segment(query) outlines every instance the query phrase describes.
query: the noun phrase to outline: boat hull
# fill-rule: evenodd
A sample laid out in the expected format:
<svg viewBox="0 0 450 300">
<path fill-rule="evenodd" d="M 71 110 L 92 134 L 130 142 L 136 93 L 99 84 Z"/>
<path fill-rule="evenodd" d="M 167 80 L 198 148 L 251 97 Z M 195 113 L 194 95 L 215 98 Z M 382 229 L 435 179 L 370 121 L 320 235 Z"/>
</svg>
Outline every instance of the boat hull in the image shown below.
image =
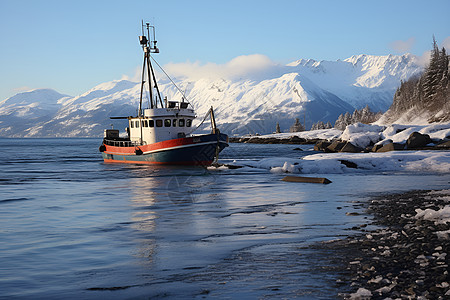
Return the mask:
<svg viewBox="0 0 450 300">
<path fill-rule="evenodd" d="M 221 151 L 228 146 L 228 136 L 224 134 L 207 134 L 193 137 L 174 139 L 160 142 L 149 145 L 144 145 L 133 147 L 114 146 L 114 144 L 105 140 L 100 148 L 103 148 L 102 154 L 104 162 L 111 163 L 155 164 L 172 165 L 200 165 L 204 166 L 211 165 L 216 155 L 217 151 Z"/>
</svg>

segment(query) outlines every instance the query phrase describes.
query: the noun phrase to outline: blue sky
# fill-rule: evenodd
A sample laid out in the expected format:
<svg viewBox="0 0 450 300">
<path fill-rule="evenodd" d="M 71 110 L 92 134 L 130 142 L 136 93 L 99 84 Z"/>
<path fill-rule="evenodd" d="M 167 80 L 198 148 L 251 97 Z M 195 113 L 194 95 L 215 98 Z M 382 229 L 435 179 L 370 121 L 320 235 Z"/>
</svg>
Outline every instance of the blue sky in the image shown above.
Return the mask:
<svg viewBox="0 0 450 300">
<path fill-rule="evenodd" d="M 431 48 L 433 33 L 440 45 L 450 43 L 450 0 L 417 1 L 413 0 L 344 1 L 263 0 L 191 1 L 159 0 L 100 1 L 92 0 L 0 0 L 0 101 L 21 91 L 37 88 L 53 88 L 59 92 L 75 96 L 103 82 L 134 76 L 142 61 L 141 49 L 138 42 L 141 18 L 157 25 L 156 35 L 161 52 L 156 57 L 160 64 L 189 62 L 223 64 L 241 55 L 262 54 L 277 63 L 284 64 L 302 58 L 311 58 L 317 60 L 331 60 L 344 59 L 357 54 L 381 55 L 411 53 L 419 56 Z"/>
</svg>

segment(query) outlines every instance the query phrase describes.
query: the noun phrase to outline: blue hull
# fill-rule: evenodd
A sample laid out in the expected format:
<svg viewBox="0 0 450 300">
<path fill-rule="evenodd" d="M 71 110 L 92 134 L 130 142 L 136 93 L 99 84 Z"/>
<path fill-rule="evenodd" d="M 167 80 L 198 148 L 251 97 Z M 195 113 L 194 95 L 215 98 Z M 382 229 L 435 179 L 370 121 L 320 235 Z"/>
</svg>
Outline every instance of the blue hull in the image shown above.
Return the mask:
<svg viewBox="0 0 450 300">
<path fill-rule="evenodd" d="M 131 163 L 146 164 L 156 164 L 179 165 L 210 165 L 213 161 L 217 153 L 221 151 L 228 146 L 227 139 L 227 135 L 221 133 L 218 142 L 217 135 L 213 134 L 203 135 L 194 138 L 195 143 L 176 147 L 171 147 L 155 150 L 149 153 L 137 154 L 126 154 L 101 152 L 105 162 Z"/>
</svg>

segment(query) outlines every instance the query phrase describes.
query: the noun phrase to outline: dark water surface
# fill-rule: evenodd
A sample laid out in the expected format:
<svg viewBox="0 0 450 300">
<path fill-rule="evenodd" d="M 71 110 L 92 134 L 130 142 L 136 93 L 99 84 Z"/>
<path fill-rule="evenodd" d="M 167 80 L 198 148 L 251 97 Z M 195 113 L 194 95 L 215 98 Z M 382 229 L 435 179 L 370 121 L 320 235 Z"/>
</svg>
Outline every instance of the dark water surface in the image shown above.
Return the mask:
<svg viewBox="0 0 450 300">
<path fill-rule="evenodd" d="M 284 176 L 260 169 L 208 170 L 202 168 L 147 166 L 103 163 L 98 148 L 101 140 L 91 139 L 0 139 L 0 297 L 4 299 L 24 298 L 67 299 L 131 299 L 164 298 L 284 298 L 335 299 L 340 287 L 335 285 L 336 275 L 323 266 L 327 253 L 313 252 L 304 247 L 317 241 L 334 239 L 353 233 L 349 228 L 367 221 L 365 215 L 349 216 L 348 212 L 361 211 L 355 201 L 364 200 L 373 193 L 425 188 L 448 188 L 449 176 L 428 174 L 317 174 L 334 182 L 328 185 L 286 183 L 279 180 Z M 312 152 L 293 150 L 297 145 L 266 145 L 233 144 L 220 155 L 223 162 L 242 159 L 261 159 L 269 157 L 299 157 Z"/>
</svg>

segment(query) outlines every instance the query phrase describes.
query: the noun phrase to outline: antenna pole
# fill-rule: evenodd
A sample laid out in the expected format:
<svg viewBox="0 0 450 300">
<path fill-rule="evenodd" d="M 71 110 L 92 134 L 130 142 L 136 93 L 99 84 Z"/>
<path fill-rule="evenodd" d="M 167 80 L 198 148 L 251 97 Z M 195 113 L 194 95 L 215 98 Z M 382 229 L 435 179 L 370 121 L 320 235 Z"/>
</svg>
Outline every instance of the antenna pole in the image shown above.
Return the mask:
<svg viewBox="0 0 450 300">
<path fill-rule="evenodd" d="M 144 79 L 145 73 L 145 61 L 146 59 L 144 55 L 144 62 L 142 72 L 141 84 L 140 97 L 139 107 L 138 114 L 140 117 L 142 114 L 142 108 L 143 90 L 145 82 L 145 77 Z"/>
<path fill-rule="evenodd" d="M 143 89 L 145 82 L 144 78 L 146 73 L 147 73 L 148 87 L 149 91 L 150 105 L 152 109 L 158 107 L 158 97 L 162 107 L 164 107 L 161 97 L 157 82 L 151 62 L 151 53 L 159 53 L 159 50 L 156 45 L 157 41 L 155 39 L 155 27 L 150 25 L 150 23 L 144 23 L 142 19 L 142 36 L 139 37 L 140 43 L 143 49 L 144 53 L 144 60 L 142 74 L 141 90 L 139 112 L 140 116 L 142 113 L 142 105 Z M 156 90 L 156 95 L 154 100 L 153 91 L 154 87 Z M 150 28 L 152 28 L 153 36 L 151 36 Z M 147 72 L 144 71 L 147 67 Z"/>
</svg>

